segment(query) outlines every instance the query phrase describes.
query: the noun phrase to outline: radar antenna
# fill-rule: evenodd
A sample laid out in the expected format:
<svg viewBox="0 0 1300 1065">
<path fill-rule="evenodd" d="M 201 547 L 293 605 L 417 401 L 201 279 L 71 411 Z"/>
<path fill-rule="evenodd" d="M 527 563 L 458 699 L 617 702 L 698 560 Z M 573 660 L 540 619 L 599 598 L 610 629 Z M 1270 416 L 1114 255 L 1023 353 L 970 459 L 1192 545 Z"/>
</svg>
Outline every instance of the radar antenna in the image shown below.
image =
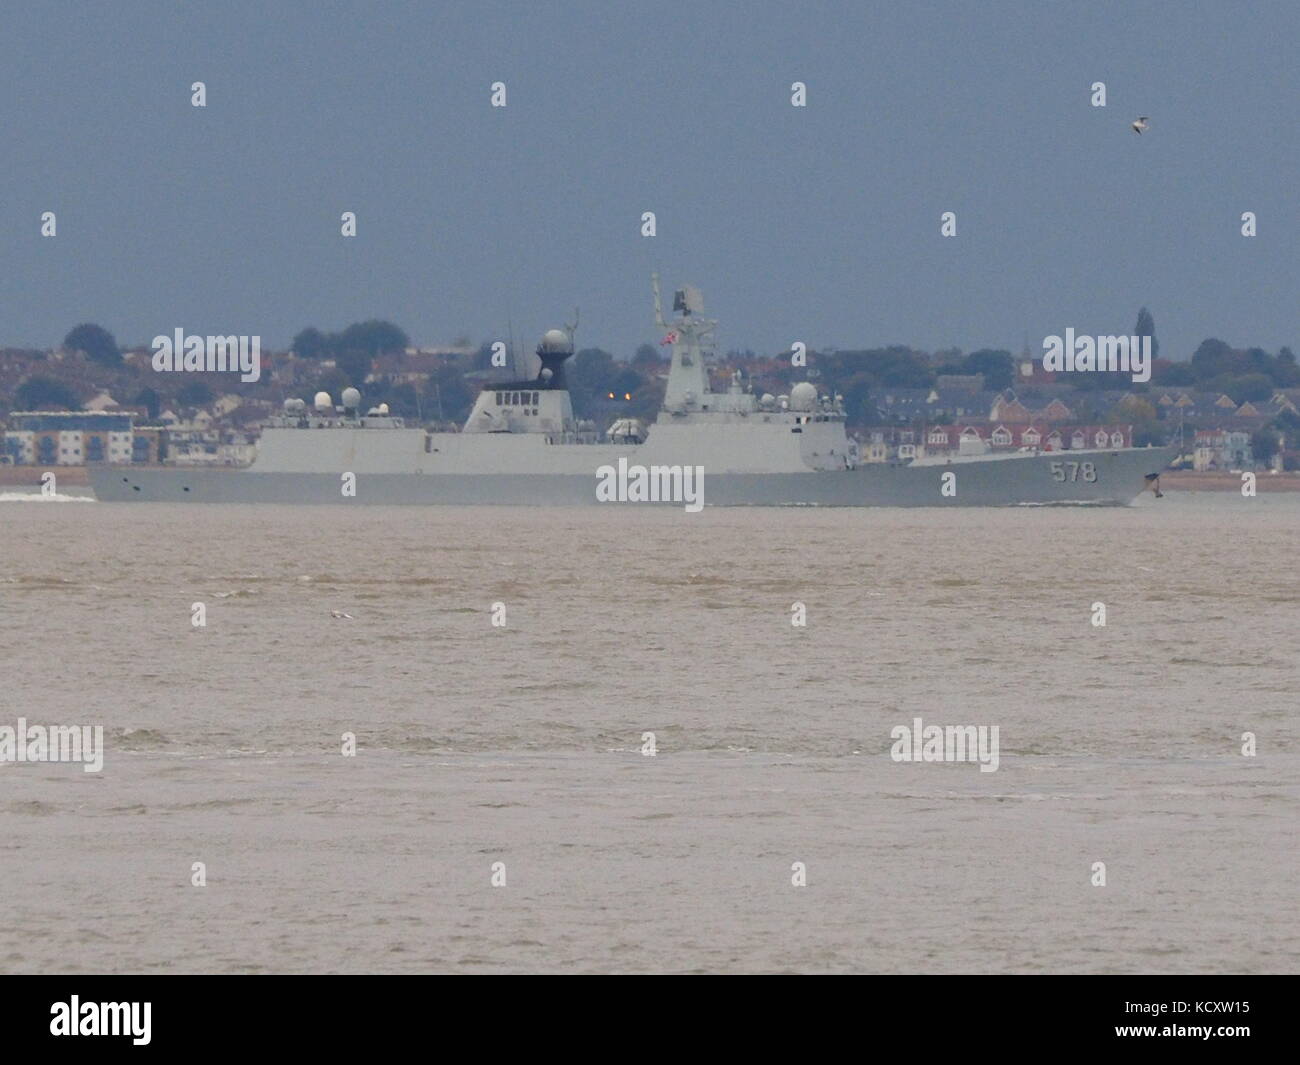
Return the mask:
<svg viewBox="0 0 1300 1065">
<path fill-rule="evenodd" d="M 516 378 L 519 376 L 519 369 L 518 358 L 513 331 L 512 316 L 508 311 L 507 317 L 508 325 L 509 352 L 512 376 Z"/>
</svg>

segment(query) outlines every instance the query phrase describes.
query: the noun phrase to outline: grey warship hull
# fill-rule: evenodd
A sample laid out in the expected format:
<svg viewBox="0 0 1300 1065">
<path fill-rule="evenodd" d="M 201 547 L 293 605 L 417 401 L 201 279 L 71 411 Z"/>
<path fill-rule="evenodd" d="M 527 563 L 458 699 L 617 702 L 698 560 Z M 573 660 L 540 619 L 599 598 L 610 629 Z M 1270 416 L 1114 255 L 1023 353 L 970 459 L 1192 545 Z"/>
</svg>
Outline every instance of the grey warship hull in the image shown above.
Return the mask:
<svg viewBox="0 0 1300 1065">
<path fill-rule="evenodd" d="M 1132 503 L 1175 455 L 1177 448 L 1135 448 L 1131 449 L 1022 453 L 964 461 L 915 463 L 910 465 L 866 464 L 852 469 L 761 473 L 725 472 L 705 474 L 702 499 L 705 506 L 908 506 L 1124 505 Z M 341 470 L 326 472 L 164 468 L 96 467 L 89 474 L 97 499 L 108 502 L 260 503 L 360 505 L 582 505 L 598 503 L 597 478 L 591 474 L 555 473 L 356 472 L 355 495 L 344 495 Z M 682 507 L 681 501 L 655 504 Z"/>
<path fill-rule="evenodd" d="M 726 391 L 715 391 L 707 368 L 714 346 L 715 321 L 701 317 L 702 297 L 696 289 L 678 290 L 673 305 L 681 313 L 671 324 L 663 318 L 657 276 L 653 279 L 656 321 L 672 351 L 661 409 L 648 431 L 636 419 L 619 419 L 602 435 L 576 416 L 565 379 L 565 362 L 574 355 L 573 326 L 547 332 L 535 352 L 540 368 L 535 377 L 485 383 L 460 432 L 409 429 L 382 404 L 362 414 L 358 389 L 345 388 L 340 407 L 321 391 L 309 411 L 303 399 L 285 400 L 285 413 L 265 426 L 249 469 L 99 467 L 89 473 L 98 499 L 111 502 L 152 502 L 425 505 L 588 505 L 603 502 L 652 502 L 697 511 L 703 506 L 991 506 L 1131 503 L 1172 459 L 1174 448 L 988 451 L 978 429 L 962 429 L 957 455 L 908 455 L 910 462 L 862 464 L 859 446 L 847 433 L 843 396 L 822 393 L 809 381 L 794 383 L 788 395 L 759 394 L 743 387 L 737 371 Z M 1127 436 L 1097 432 L 1097 445 L 1123 443 Z"/>
</svg>

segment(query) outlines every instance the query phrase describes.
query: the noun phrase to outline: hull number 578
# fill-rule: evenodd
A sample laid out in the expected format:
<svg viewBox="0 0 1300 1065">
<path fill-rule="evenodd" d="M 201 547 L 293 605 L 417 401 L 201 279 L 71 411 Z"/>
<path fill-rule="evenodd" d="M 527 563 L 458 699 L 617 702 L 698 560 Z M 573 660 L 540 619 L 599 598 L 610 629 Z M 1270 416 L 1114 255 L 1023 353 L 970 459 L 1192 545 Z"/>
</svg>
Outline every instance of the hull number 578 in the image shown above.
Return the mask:
<svg viewBox="0 0 1300 1065">
<path fill-rule="evenodd" d="M 1060 483 L 1083 481 L 1092 483 L 1097 481 L 1096 465 L 1092 462 L 1062 461 L 1054 461 L 1050 465 L 1053 480 Z"/>
</svg>

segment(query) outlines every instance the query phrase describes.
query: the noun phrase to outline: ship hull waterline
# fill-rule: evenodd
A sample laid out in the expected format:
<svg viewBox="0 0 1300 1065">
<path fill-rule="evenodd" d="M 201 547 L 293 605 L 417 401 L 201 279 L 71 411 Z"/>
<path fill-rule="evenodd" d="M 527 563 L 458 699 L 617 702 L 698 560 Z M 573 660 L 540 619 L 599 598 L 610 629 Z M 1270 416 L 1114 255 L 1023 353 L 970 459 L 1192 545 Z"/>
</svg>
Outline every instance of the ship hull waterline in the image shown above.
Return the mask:
<svg viewBox="0 0 1300 1065">
<path fill-rule="evenodd" d="M 707 473 L 703 480 L 704 506 L 905 506 L 1130 505 L 1177 454 L 1176 447 L 1086 451 L 1042 452 L 992 460 L 910 465 L 866 464 L 850 470 L 779 473 Z M 90 467 L 89 476 L 97 499 L 104 502 L 255 503 L 362 505 L 585 505 L 598 503 L 596 474 L 524 473 L 357 473 L 354 495 L 344 494 L 344 472 L 260 472 L 249 469 Z M 681 500 L 655 505 L 683 507 Z"/>
</svg>

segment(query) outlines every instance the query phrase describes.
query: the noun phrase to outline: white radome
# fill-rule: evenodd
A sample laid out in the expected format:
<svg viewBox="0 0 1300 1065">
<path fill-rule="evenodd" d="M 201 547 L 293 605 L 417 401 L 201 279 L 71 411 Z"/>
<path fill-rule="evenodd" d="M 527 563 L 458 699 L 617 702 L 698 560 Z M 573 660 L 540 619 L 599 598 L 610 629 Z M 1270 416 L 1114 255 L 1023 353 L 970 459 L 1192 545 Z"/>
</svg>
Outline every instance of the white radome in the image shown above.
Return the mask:
<svg viewBox="0 0 1300 1065">
<path fill-rule="evenodd" d="M 320 391 L 315 394 L 313 403 L 315 408 L 319 411 L 327 411 L 332 409 L 332 401 L 328 392 Z"/>
<path fill-rule="evenodd" d="M 790 408 L 797 411 L 808 411 L 813 409 L 816 403 L 818 394 L 816 386 L 808 382 L 799 382 L 791 388 L 790 399 Z"/>
<path fill-rule="evenodd" d="M 549 351 L 556 351 L 567 350 L 571 342 L 568 334 L 560 329 L 551 329 L 546 332 L 542 339 L 542 346 Z"/>
<path fill-rule="evenodd" d="M 341 400 L 344 407 L 351 409 L 358 407 L 361 401 L 361 393 L 354 387 L 349 387 L 344 389 L 341 396 Z"/>
</svg>

